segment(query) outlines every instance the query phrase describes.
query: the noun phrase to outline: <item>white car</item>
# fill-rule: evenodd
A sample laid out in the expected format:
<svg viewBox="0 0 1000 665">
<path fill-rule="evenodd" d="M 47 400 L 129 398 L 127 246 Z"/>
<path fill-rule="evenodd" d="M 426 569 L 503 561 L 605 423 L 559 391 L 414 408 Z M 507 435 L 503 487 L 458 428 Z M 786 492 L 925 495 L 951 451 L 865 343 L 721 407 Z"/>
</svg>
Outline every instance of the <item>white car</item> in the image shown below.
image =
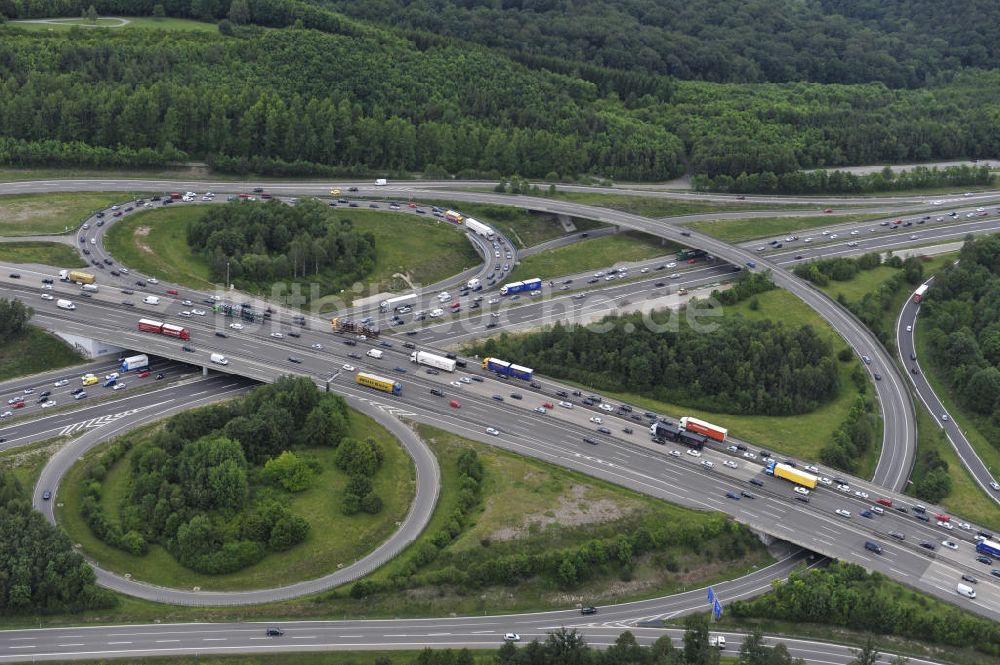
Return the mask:
<svg viewBox="0 0 1000 665">
<path fill-rule="evenodd" d="M 808 237 L 803 240 L 804 243 L 811 243 L 813 239 L 812 237 Z"/>
<path fill-rule="evenodd" d="M 911 240 L 915 240 L 917 239 L 917 235 L 913 234 L 911 234 L 909 238 Z"/>
<path fill-rule="evenodd" d="M 127 268 L 123 267 L 119 267 L 119 271 L 123 274 L 128 274 L 129 272 L 129 270 Z"/>
<path fill-rule="evenodd" d="M 676 262 L 670 262 L 666 264 L 667 269 L 668 268 L 674 268 L 678 265 L 677 264 Z"/>
<path fill-rule="evenodd" d="M 698 450 L 692 448 L 687 450 L 687 454 L 693 457 L 701 457 L 702 453 Z"/>
<path fill-rule="evenodd" d="M 668 453 L 672 456 L 676 457 L 680 457 L 681 455 L 680 451 L 676 450 L 672 450 Z"/>
<path fill-rule="evenodd" d="M 42 293 L 40 297 L 44 300 L 53 300 L 54 296 L 50 294 L 46 293 Z"/>
<path fill-rule="evenodd" d="M 499 435 L 499 431 L 496 429 L 492 427 L 487 427 L 486 429 L 486 433 L 490 435 L 497 436 Z"/>
<path fill-rule="evenodd" d="M 42 290 L 48 291 L 53 289 L 53 285 L 49 284 L 42 284 L 41 287 Z"/>
<path fill-rule="evenodd" d="M 818 480 L 821 484 L 828 486 L 832 485 L 832 481 L 830 478 L 826 477 L 819 477 Z"/>
<path fill-rule="evenodd" d="M 822 235 L 826 236 L 830 235 L 830 232 L 825 230 L 823 232 L 822 230 Z"/>
<path fill-rule="evenodd" d="M 500 299 L 495 297 L 494 297 L 490 299 L 489 298 L 488 304 L 496 304 L 500 302 Z"/>
<path fill-rule="evenodd" d="M 906 332 L 912 332 L 912 325 L 907 325 L 906 328 Z"/>
<path fill-rule="evenodd" d="M 859 233 L 859 231 L 857 230 L 852 230 L 850 234 L 853 235 L 858 235 Z"/>
<path fill-rule="evenodd" d="M 229 325 L 229 328 L 235 330 L 243 330 L 244 328 L 243 324 L 237 323 L 233 323 Z"/>
<path fill-rule="evenodd" d="M 315 350 L 321 350 L 323 349 L 323 345 L 319 343 L 314 343 L 310 345 L 310 349 L 311 348 Z"/>
<path fill-rule="evenodd" d="M 613 411 L 613 406 L 607 403 L 601 403 L 599 406 L 600 409 L 604 411 L 609 412 Z"/>
<path fill-rule="evenodd" d="M 47 408 L 56 406 L 56 401 L 52 400 L 49 400 L 40 404 L 42 408 Z"/>
<path fill-rule="evenodd" d="M 192 314 L 200 316 L 204 316 L 206 315 L 206 311 L 205 310 L 197 309 L 192 309 L 191 312 Z"/>
<path fill-rule="evenodd" d="M 644 274 L 649 272 L 649 268 L 647 267 L 640 269 L 640 273 Z"/>
<path fill-rule="evenodd" d="M 559 406 L 564 408 L 571 409 L 573 408 L 573 404 L 571 402 L 563 401 L 559 401 Z"/>
<path fill-rule="evenodd" d="M 734 461 L 730 460 L 726 460 L 722 463 L 726 466 L 732 468 L 738 468 L 738 464 Z"/>
<path fill-rule="evenodd" d="M 680 275 L 678 273 L 674 273 L 670 275 L 670 279 L 679 279 Z"/>
<path fill-rule="evenodd" d="M 593 416 L 589 419 L 591 423 L 599 424 L 603 424 L 603 420 L 601 417 L 597 416 Z"/>
<path fill-rule="evenodd" d="M 451 386 L 460 388 L 464 385 L 463 384 L 457 381 L 451 381 L 450 384 Z"/>
<path fill-rule="evenodd" d="M 25 388 L 27 389 L 23 389 L 23 394 L 26 395 L 30 395 L 34 393 L 34 389 L 32 388 Z M 114 375 L 117 377 L 117 374 Z"/>
<path fill-rule="evenodd" d="M 520 635 L 516 633 L 505 633 L 503 637 L 504 641 L 514 641 L 512 642 L 520 641 Z"/>
<path fill-rule="evenodd" d="M 539 406 L 540 407 L 536 407 L 532 410 L 534 411 L 541 414 L 545 414 L 547 413 L 547 409 L 545 407 Z"/>
<path fill-rule="evenodd" d="M 739 449 L 738 449 L 736 445 L 731 445 L 726 448 L 730 452 L 738 452 Z"/>
<path fill-rule="evenodd" d="M 868 509 L 873 513 L 881 515 L 884 514 L 884 510 L 881 506 L 873 505 Z"/>
<path fill-rule="evenodd" d="M 796 486 L 794 489 L 795 492 L 804 496 L 810 494 L 809 490 L 804 487 L 800 486 Z"/>
<path fill-rule="evenodd" d="M 351 372 L 355 371 L 357 369 L 352 365 L 348 364 L 344 364 L 343 366 L 342 364 L 342 369 L 346 371 Z"/>
<path fill-rule="evenodd" d="M 269 335 L 273 338 L 283 338 L 284 335 L 280 332 L 273 332 Z"/>
<path fill-rule="evenodd" d="M 969 523 L 965 522 L 956 522 L 956 524 L 959 528 L 967 531 L 971 531 L 971 526 Z"/>
<path fill-rule="evenodd" d="M 1000 482 L 999 484 L 996 480 L 990 482 L 990 487 L 995 491 L 1000 491 Z"/>
<path fill-rule="evenodd" d="M 952 530 L 953 529 L 953 525 L 949 522 L 942 521 L 938 521 L 937 524 L 940 527 L 944 528 L 948 530 Z"/>
<path fill-rule="evenodd" d="M 113 390 L 119 390 L 124 389 L 126 388 L 126 384 L 121 382 L 117 382 L 113 387 Z"/>
<path fill-rule="evenodd" d="M 707 468 L 714 468 L 714 464 L 712 461 L 705 459 L 707 460 L 702 460 L 701 464 Z"/>
<path fill-rule="evenodd" d="M 459 381 L 464 384 L 471 384 L 471 379 L 468 377 L 460 377 Z"/>
<path fill-rule="evenodd" d="M 149 277 L 146 281 L 150 284 L 157 284 L 159 283 L 157 278 L 153 277 Z"/>
<path fill-rule="evenodd" d="M 192 314 L 191 313 L 190 311 L 183 311 L 179 313 L 179 316 L 186 318 L 190 318 Z"/>
<path fill-rule="evenodd" d="M 844 517 L 849 518 L 851 517 L 851 512 L 845 509 L 836 509 L 836 514 L 837 514 Z"/>
<path fill-rule="evenodd" d="M 188 307 L 193 305 L 193 302 L 189 300 L 186 299 L 181 301 L 181 305 L 184 306 Z"/>
<path fill-rule="evenodd" d="M 118 372 L 114 372 L 105 376 L 105 381 L 111 380 L 114 379 L 118 379 L 120 375 L 119 374 Z"/>
<path fill-rule="evenodd" d="M 803 468 L 807 471 L 813 473 L 818 473 L 819 471 L 818 467 L 814 465 L 807 465 Z"/>
<path fill-rule="evenodd" d="M 942 546 L 954 550 L 958 550 L 958 545 L 954 542 L 949 540 L 945 540 L 941 542 Z"/>
<path fill-rule="evenodd" d="M 743 457 L 747 459 L 754 460 L 756 459 L 756 454 L 753 453 L 748 451 L 743 453 Z"/>
<path fill-rule="evenodd" d="M 869 494 L 863 491 L 859 490 L 858 490 L 854 492 L 854 495 L 862 499 L 866 499 L 866 501 L 869 497 Z"/>
<path fill-rule="evenodd" d="M 0 414 L 0 419 L 4 419 L 13 416 L 13 411 L 8 410 L 1 413 Z"/>
<path fill-rule="evenodd" d="M 213 197 L 206 195 L 205 195 L 201 197 L 202 202 L 203 201 L 212 201 L 213 199 Z"/>
<path fill-rule="evenodd" d="M 838 484 L 837 489 L 843 492 L 849 492 L 850 490 L 850 486 L 846 484 Z"/>
<path fill-rule="evenodd" d="M 834 239 L 840 237 L 837 235 L 839 234 L 833 233 L 829 235 L 830 240 L 831 239 Z"/>
<path fill-rule="evenodd" d="M 52 385 L 55 387 L 61 387 L 69 384 L 68 380 L 64 379 L 60 379 L 62 380 L 57 381 Z"/>
</svg>

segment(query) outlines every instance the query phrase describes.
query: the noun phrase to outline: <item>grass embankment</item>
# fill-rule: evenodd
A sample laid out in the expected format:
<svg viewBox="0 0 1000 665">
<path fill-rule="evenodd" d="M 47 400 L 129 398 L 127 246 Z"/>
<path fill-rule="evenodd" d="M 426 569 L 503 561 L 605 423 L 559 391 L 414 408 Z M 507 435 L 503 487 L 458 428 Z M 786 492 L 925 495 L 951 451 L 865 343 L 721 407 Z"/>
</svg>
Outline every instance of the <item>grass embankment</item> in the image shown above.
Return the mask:
<svg viewBox="0 0 1000 665">
<path fill-rule="evenodd" d="M 208 212 L 210 206 L 184 205 L 140 211 L 126 218 L 117 220 L 104 236 L 104 245 L 108 252 L 122 265 L 160 279 L 197 289 L 212 289 L 216 285 L 211 281 L 207 261 L 192 252 L 187 243 L 187 226 Z"/>
<path fill-rule="evenodd" d="M 98 211 L 127 199 L 128 195 L 121 193 L 64 192 L 60 193 L 4 195 L 0 196 L 0 236 L 16 236 L 65 233 L 79 226 L 85 218 Z"/>
<path fill-rule="evenodd" d="M 327 651 L 311 653 L 284 652 L 280 654 L 264 655 L 252 654 L 208 656 L 204 655 L 168 657 L 118 658 L 111 660 L 91 660 L 49 661 L 55 665 L 128 665 L 407 665 L 420 662 L 421 650 L 360 651 Z M 471 651 L 473 661 L 461 661 L 470 665 L 496 665 L 496 649 Z M 461 649 L 452 649 L 457 654 Z M 724 657 L 721 664 L 727 664 Z M 263 636 L 264 626 L 260 628 Z M 499 634 L 494 637 L 499 641 Z"/>
<path fill-rule="evenodd" d="M 691 229 L 728 242 L 741 242 L 761 238 L 776 237 L 795 232 L 832 226 L 842 224 L 860 222 L 887 217 L 887 214 L 856 214 L 854 215 L 827 215 L 805 216 L 768 217 L 741 219 L 725 219 L 698 221 L 685 224 Z"/>
<path fill-rule="evenodd" d="M 366 278 L 374 292 L 409 288 L 395 274 L 404 274 L 416 286 L 431 284 L 479 264 L 482 260 L 466 237 L 463 229 L 437 218 L 424 218 L 387 212 L 347 209 L 337 209 L 337 217 L 350 219 L 358 231 L 373 233 L 376 239 L 376 262 L 374 272 Z"/>
<path fill-rule="evenodd" d="M 632 231 L 583 240 L 524 258 L 509 276 L 510 282 L 535 277 L 548 279 L 593 269 L 609 267 L 622 262 L 639 261 L 674 253 L 678 246 L 647 234 Z"/>
<path fill-rule="evenodd" d="M 434 219 L 426 220 L 383 212 L 352 210 L 338 210 L 331 213 L 351 220 L 358 230 L 372 233 L 376 238 L 376 263 L 374 271 L 367 279 L 373 291 L 409 288 L 404 281 L 394 277 L 396 273 L 406 274 L 414 284 L 429 284 L 478 264 L 481 260 L 466 238 L 450 224 Z M 105 236 L 105 246 L 122 264 L 159 278 L 194 288 L 214 288 L 207 262 L 187 245 L 187 226 L 208 212 L 209 206 L 186 205 L 145 211 L 115 223 Z"/>
<path fill-rule="evenodd" d="M 29 326 L 24 334 L 12 339 L 7 339 L 0 342 L 0 381 L 76 365 L 84 361 L 83 357 L 59 338 L 36 327 Z"/>
<path fill-rule="evenodd" d="M 8 25 L 22 30 L 39 31 L 67 31 L 75 27 L 86 30 L 100 29 L 109 30 L 120 30 L 151 29 L 169 31 L 188 31 L 218 33 L 218 28 L 216 24 L 176 18 L 130 17 L 100 17 L 93 23 L 86 18 L 76 18 L 63 18 L 39 19 L 45 22 L 17 21 L 10 21 Z"/>
<path fill-rule="evenodd" d="M 787 204 L 724 203 L 713 201 L 702 201 L 646 196 L 639 192 L 628 194 L 612 194 L 581 192 L 567 192 L 557 191 L 553 198 L 571 201 L 588 205 L 598 206 L 649 217 L 662 217 L 721 212 L 784 209 L 823 209 L 815 205 L 799 204 Z"/>
<path fill-rule="evenodd" d="M 25 500 L 30 500 L 34 486 L 43 468 L 49 459 L 67 440 L 64 436 L 51 439 L 20 447 L 9 449 L 0 453 L 0 469 L 11 472 L 19 481 L 22 491 L 18 498 Z"/>
<path fill-rule="evenodd" d="M 120 573 L 130 573 L 134 579 L 168 587 L 240 590 L 278 586 L 323 575 L 354 562 L 383 542 L 396 528 L 396 522 L 404 518 L 414 495 L 414 470 L 411 459 L 388 432 L 372 420 L 354 412 L 350 436 L 363 441 L 370 437 L 378 442 L 385 455 L 383 465 L 373 479 L 374 490 L 383 500 L 383 510 L 374 516 L 362 513 L 347 518 L 339 510 L 339 497 L 349 477 L 334 464 L 335 449 L 325 448 L 305 451 L 321 463 L 323 471 L 311 488 L 291 496 L 287 505 L 291 512 L 307 520 L 311 528 L 305 541 L 287 552 L 269 555 L 258 563 L 232 574 L 222 575 L 202 575 L 183 567 L 162 546 L 152 545 L 147 556 L 138 557 L 109 546 L 98 540 L 83 521 L 79 509 L 82 498 L 82 477 L 102 450 L 93 451 L 67 474 L 61 485 L 60 498 L 64 506 L 58 510 L 59 523 L 75 543 L 80 543 L 84 552 L 107 569 Z M 127 492 L 131 454 L 127 455 L 111 468 L 102 485 L 106 514 L 112 517 L 118 513 L 120 502 Z"/>
<path fill-rule="evenodd" d="M 62 268 L 81 268 L 87 266 L 76 251 L 64 244 L 53 242 L 32 242 L 0 243 L 0 261 L 8 261 L 14 263 L 33 263 Z"/>
<path fill-rule="evenodd" d="M 832 441 L 833 434 L 845 420 L 856 398 L 856 390 L 850 376 L 854 366 L 850 363 L 839 362 L 840 390 L 835 399 L 810 413 L 793 416 L 748 416 L 706 411 L 673 403 L 663 402 L 630 393 L 601 393 L 661 414 L 695 416 L 727 427 L 733 436 L 755 445 L 802 459 L 817 461 L 821 449 Z M 790 328 L 809 325 L 833 343 L 835 354 L 847 345 L 817 313 L 785 290 L 775 289 L 755 297 L 759 305 L 757 310 L 750 309 L 749 301 L 724 308 L 724 316 L 740 315 L 749 320 L 775 320 Z M 877 444 L 862 461 L 859 467 L 859 475 L 870 474 L 880 453 Z M 874 439 L 881 443 L 882 436 L 880 428 Z M 712 319 L 701 319 L 709 324 Z"/>
<path fill-rule="evenodd" d="M 403 554 L 370 576 L 384 581 L 400 571 L 408 555 L 424 545 L 449 522 L 458 507 L 460 491 L 457 457 L 467 448 L 475 449 L 486 469 L 480 508 L 464 531 L 444 551 L 474 552 L 481 557 L 497 555 L 505 548 L 528 551 L 580 546 L 597 532 L 613 534 L 634 526 L 636 519 L 697 521 L 717 516 L 677 507 L 568 470 L 463 439 L 429 426 L 415 426 L 434 452 L 441 466 L 441 493 L 429 526 Z M 721 561 L 705 552 L 666 549 L 661 554 L 638 556 L 629 582 L 614 572 L 603 572 L 580 587 L 566 592 L 532 579 L 516 587 L 489 588 L 476 593 L 437 585 L 381 594 L 364 601 L 350 598 L 350 586 L 314 596 L 258 606 L 196 608 L 164 605 L 119 595 L 119 607 L 106 611 L 60 616 L 8 617 L 9 627 L 78 624 L 209 621 L 273 621 L 296 618 L 332 619 L 361 616 L 390 618 L 477 613 L 499 614 L 514 611 L 565 609 L 585 600 L 595 604 L 657 596 L 739 576 L 772 561 L 762 547 L 756 545 L 739 561 Z M 678 570 L 671 574 L 662 563 L 662 557 L 670 557 Z M 68 476 L 59 499 L 69 501 L 64 494 L 74 481 Z M 80 464 L 70 472 L 78 479 Z"/>
</svg>

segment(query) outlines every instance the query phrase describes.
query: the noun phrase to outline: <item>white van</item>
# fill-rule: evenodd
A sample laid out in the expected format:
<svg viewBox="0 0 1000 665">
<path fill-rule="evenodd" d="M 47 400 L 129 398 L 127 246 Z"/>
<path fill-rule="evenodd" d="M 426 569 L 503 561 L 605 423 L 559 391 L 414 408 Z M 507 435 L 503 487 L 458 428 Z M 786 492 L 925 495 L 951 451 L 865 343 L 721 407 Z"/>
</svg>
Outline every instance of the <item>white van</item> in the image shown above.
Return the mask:
<svg viewBox="0 0 1000 665">
<path fill-rule="evenodd" d="M 224 355 L 216 353 L 212 353 L 210 356 L 210 361 L 213 363 L 223 365 L 228 365 L 229 361 Z"/>
<path fill-rule="evenodd" d="M 56 303 L 57 307 L 61 309 L 68 310 L 75 310 L 76 308 L 75 304 L 71 301 L 66 299 L 59 299 Z"/>
<path fill-rule="evenodd" d="M 382 351 L 378 349 L 371 349 L 365 354 L 369 357 L 376 359 L 381 359 L 383 355 Z"/>
<path fill-rule="evenodd" d="M 968 585 L 961 583 L 959 583 L 956 588 L 957 593 L 971 599 L 976 599 L 976 593 L 975 589 Z"/>
<path fill-rule="evenodd" d="M 442 316 L 444 312 L 441 308 L 435 308 L 428 314 L 432 318 L 436 318 Z"/>
<path fill-rule="evenodd" d="M 376 179 L 375 184 L 377 186 L 386 186 L 387 184 L 387 180 L 383 178 L 378 178 L 380 179 Z"/>
<path fill-rule="evenodd" d="M 146 296 L 143 300 L 144 304 L 156 305 L 160 304 L 160 299 L 158 296 L 154 296 L 150 295 L 151 296 Z"/>
</svg>

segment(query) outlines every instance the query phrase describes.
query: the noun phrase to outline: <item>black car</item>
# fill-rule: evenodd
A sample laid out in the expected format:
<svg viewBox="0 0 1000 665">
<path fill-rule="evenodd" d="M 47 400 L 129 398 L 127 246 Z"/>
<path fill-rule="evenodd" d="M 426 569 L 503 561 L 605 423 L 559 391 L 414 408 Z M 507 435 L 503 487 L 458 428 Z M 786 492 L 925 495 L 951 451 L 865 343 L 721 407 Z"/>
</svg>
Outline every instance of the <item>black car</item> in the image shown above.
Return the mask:
<svg viewBox="0 0 1000 665">
<path fill-rule="evenodd" d="M 565 391 L 564 391 L 561 390 L 556 393 L 559 397 L 568 397 L 568 393 Z"/>
<path fill-rule="evenodd" d="M 301 364 L 302 360 L 294 356 L 288 356 L 288 361 L 295 364 Z"/>
<path fill-rule="evenodd" d="M 185 352 L 195 352 L 194 348 L 187 345 L 185 345 L 182 347 Z"/>
<path fill-rule="evenodd" d="M 126 295 L 130 295 L 134 294 L 134 290 L 130 289 L 121 289 L 120 291 L 121 293 Z"/>
<path fill-rule="evenodd" d="M 44 284 L 52 284 L 54 283 L 53 279 L 49 278 L 44 278 L 40 281 Z"/>
<path fill-rule="evenodd" d="M 482 377 L 476 376 L 471 376 L 471 378 L 473 381 L 481 383 L 485 381 L 484 380 Z"/>
<path fill-rule="evenodd" d="M 742 489 L 740 493 L 742 497 L 750 499 L 754 499 L 755 497 L 754 495 Z"/>
<path fill-rule="evenodd" d="M 593 615 L 597 613 L 597 608 L 590 606 L 592 607 L 583 607 L 580 611 L 581 615 Z"/>
<path fill-rule="evenodd" d="M 411 342 L 404 342 L 403 345 L 404 348 L 415 349 L 415 345 Z"/>
<path fill-rule="evenodd" d="M 344 345 L 355 346 L 358 344 L 355 340 L 350 339 L 347 339 L 343 340 Z"/>
<path fill-rule="evenodd" d="M 48 390 L 41 393 L 40 392 L 40 397 L 43 398 L 48 398 L 52 393 L 52 392 Z"/>
<path fill-rule="evenodd" d="M 411 330 L 404 333 L 408 336 L 415 336 L 417 333 L 417 331 L 413 330 Z"/>
<path fill-rule="evenodd" d="M 281 629 L 276 627 L 269 627 L 266 631 L 266 636 L 283 636 L 285 632 Z"/>
<path fill-rule="evenodd" d="M 10 273 L 9 277 L 13 279 L 20 279 L 21 277 L 22 276 L 18 273 Z"/>
<path fill-rule="evenodd" d="M 902 533 L 894 531 L 890 531 L 889 533 L 890 537 L 894 538 L 901 541 L 905 540 L 905 535 Z"/>
<path fill-rule="evenodd" d="M 935 545 L 932 543 L 928 541 L 922 541 L 919 543 L 920 547 L 933 551 L 936 549 Z"/>
<path fill-rule="evenodd" d="M 432 388 L 431 390 L 430 388 L 430 394 L 440 397 L 444 397 L 444 393 L 440 390 L 436 388 Z"/>
<path fill-rule="evenodd" d="M 116 270 L 111 270 L 110 273 L 111 275 L 116 276 L 120 276 L 120 272 Z"/>
<path fill-rule="evenodd" d="M 583 441 L 584 442 L 593 445 L 598 445 L 598 441 L 585 437 L 584 436 Z"/>
<path fill-rule="evenodd" d="M 228 335 L 225 333 L 220 331 L 216 331 L 218 332 L 215 332 L 215 336 L 222 338 L 228 338 Z"/>
<path fill-rule="evenodd" d="M 610 435 L 611 433 L 610 429 L 607 428 L 603 426 L 597 427 L 597 431 L 603 434 Z"/>
<path fill-rule="evenodd" d="M 928 522 L 930 521 L 928 516 L 924 514 L 916 514 L 915 517 L 920 520 L 926 522 L 930 523 Z"/>
<path fill-rule="evenodd" d="M 752 478 L 748 481 L 752 484 L 756 486 L 762 487 L 764 486 L 764 482 L 763 481 L 756 478 Z"/>
<path fill-rule="evenodd" d="M 136 283 L 137 286 L 142 287 L 146 287 L 147 285 L 147 283 L 143 280 L 137 280 Z"/>
<path fill-rule="evenodd" d="M 106 258 L 103 260 L 106 265 L 112 265 L 113 263 L 113 261 L 107 258 Z"/>
<path fill-rule="evenodd" d="M 628 434 L 633 434 L 634 430 L 630 427 L 626 427 L 622 429 L 623 433 Z"/>
<path fill-rule="evenodd" d="M 161 380 L 165 378 L 165 376 L 163 373 L 159 373 L 155 375 L 155 380 Z"/>
<path fill-rule="evenodd" d="M 518 400 L 522 400 L 523 396 L 519 393 L 511 393 L 510 396 L 513 399 Z"/>
<path fill-rule="evenodd" d="M 81 386 L 81 388 L 77 388 L 72 391 L 71 394 L 75 395 L 80 393 L 85 391 L 84 390 Z"/>
<path fill-rule="evenodd" d="M 426 373 L 430 375 L 438 375 L 440 374 L 439 370 L 435 369 L 425 369 Z"/>
<path fill-rule="evenodd" d="M 964 573 L 961 577 L 962 580 L 971 584 L 978 584 L 978 579 L 973 576 Z"/>
<path fill-rule="evenodd" d="M 297 332 L 291 331 L 290 331 L 286 333 L 289 337 L 297 338 L 301 338 L 301 334 Z"/>
<path fill-rule="evenodd" d="M 45 490 L 42 496 L 43 500 L 47 501 L 51 499 L 52 493 L 51 495 L 51 491 L 47 490 Z"/>
<path fill-rule="evenodd" d="M 809 503 L 810 501 L 809 497 L 800 495 L 796 495 L 795 498 L 797 500 L 804 503 Z"/>
</svg>

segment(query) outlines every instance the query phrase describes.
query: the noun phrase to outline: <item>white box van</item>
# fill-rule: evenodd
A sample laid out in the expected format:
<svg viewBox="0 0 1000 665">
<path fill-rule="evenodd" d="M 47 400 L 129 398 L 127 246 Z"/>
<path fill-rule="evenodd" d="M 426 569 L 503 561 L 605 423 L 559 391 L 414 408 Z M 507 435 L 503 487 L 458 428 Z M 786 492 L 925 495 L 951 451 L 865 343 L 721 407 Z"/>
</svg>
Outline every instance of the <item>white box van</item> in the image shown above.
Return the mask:
<svg viewBox="0 0 1000 665">
<path fill-rule="evenodd" d="M 160 299 L 158 296 L 154 296 L 150 295 L 145 297 L 143 301 L 145 304 L 156 305 L 160 304 Z"/>
<path fill-rule="evenodd" d="M 726 640 L 724 636 L 720 635 L 718 637 L 709 637 L 709 647 L 716 647 L 720 649 L 726 649 Z"/>
<path fill-rule="evenodd" d="M 965 584 L 959 583 L 956 588 L 957 593 L 971 599 L 976 599 L 976 593 L 975 589 L 970 586 Z"/>
<path fill-rule="evenodd" d="M 229 361 L 224 355 L 216 353 L 212 353 L 210 356 L 210 361 L 213 363 L 223 365 L 228 365 Z"/>
<path fill-rule="evenodd" d="M 99 287 L 95 284 L 85 284 L 81 287 L 83 291 L 94 292 L 99 292 Z"/>
<path fill-rule="evenodd" d="M 442 316 L 444 312 L 443 310 L 439 308 L 434 308 L 428 315 L 432 318 L 436 318 Z"/>
<path fill-rule="evenodd" d="M 66 310 L 75 310 L 76 308 L 75 304 L 71 301 L 66 299 L 59 299 L 56 304 L 58 308 Z"/>
<path fill-rule="evenodd" d="M 365 354 L 369 357 L 376 359 L 381 359 L 383 355 L 383 351 L 376 349 L 371 349 Z"/>
<path fill-rule="evenodd" d="M 378 178 L 380 179 L 376 179 L 375 184 L 377 186 L 386 186 L 387 184 L 387 180 L 383 178 Z"/>
</svg>

